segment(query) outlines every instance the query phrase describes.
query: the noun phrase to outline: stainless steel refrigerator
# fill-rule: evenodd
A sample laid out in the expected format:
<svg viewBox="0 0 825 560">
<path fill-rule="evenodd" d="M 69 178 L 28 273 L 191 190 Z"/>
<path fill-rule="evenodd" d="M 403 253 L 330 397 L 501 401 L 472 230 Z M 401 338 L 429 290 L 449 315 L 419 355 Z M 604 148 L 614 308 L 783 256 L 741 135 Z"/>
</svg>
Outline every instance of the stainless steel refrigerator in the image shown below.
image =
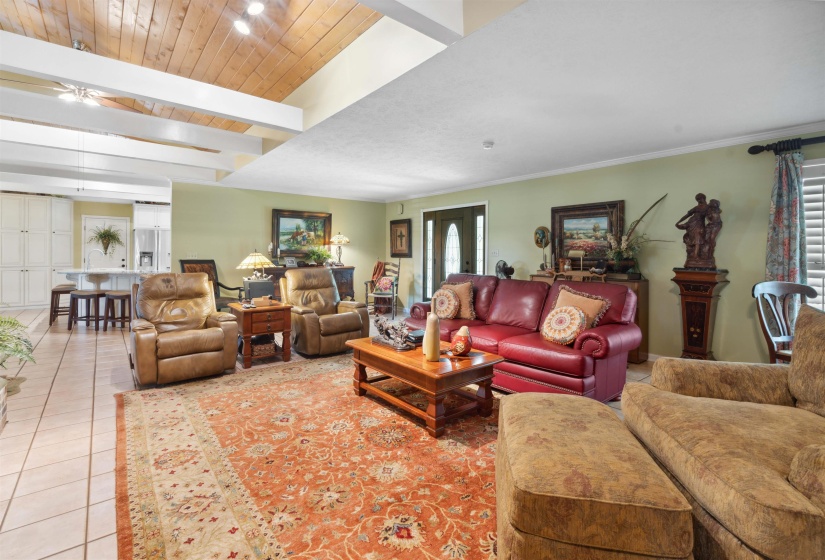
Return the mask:
<svg viewBox="0 0 825 560">
<path fill-rule="evenodd" d="M 134 245 L 135 269 L 144 272 L 171 272 L 171 231 L 156 229 L 134 229 Z"/>
</svg>

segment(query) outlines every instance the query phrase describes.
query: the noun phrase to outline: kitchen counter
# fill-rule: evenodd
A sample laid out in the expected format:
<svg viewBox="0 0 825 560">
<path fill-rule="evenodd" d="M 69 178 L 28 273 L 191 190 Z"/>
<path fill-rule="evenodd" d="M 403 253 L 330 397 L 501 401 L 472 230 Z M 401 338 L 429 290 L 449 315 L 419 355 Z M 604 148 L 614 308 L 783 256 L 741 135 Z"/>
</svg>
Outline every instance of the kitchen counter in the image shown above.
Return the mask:
<svg viewBox="0 0 825 560">
<path fill-rule="evenodd" d="M 101 268 L 88 270 L 82 269 L 65 269 L 56 271 L 58 274 L 65 275 L 68 279 L 77 283 L 79 289 L 130 290 L 133 283 L 138 283 L 140 275 L 145 275 L 158 274 L 158 271 L 147 271 L 119 268 Z"/>
</svg>

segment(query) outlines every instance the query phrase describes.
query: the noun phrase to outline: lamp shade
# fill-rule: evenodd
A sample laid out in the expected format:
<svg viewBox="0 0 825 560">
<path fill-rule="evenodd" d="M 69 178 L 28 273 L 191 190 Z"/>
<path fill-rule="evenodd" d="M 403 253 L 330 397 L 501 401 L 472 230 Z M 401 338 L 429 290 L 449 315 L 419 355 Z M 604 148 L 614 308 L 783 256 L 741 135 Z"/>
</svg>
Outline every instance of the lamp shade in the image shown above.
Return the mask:
<svg viewBox="0 0 825 560">
<path fill-rule="evenodd" d="M 268 267 L 272 267 L 274 266 L 272 262 L 259 252 L 251 252 L 235 269 L 251 269 Z"/>
<path fill-rule="evenodd" d="M 350 244 L 350 240 L 339 232 L 337 235 L 333 236 L 330 240 L 330 245 L 341 245 Z"/>
</svg>

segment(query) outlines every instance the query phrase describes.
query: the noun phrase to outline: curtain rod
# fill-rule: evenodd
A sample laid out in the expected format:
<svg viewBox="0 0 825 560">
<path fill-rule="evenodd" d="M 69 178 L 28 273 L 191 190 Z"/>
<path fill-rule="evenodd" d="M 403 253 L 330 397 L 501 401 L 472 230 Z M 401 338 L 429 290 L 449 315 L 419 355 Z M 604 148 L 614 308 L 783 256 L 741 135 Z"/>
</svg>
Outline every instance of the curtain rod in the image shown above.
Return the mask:
<svg viewBox="0 0 825 560">
<path fill-rule="evenodd" d="M 757 145 L 749 147 L 748 154 L 755 155 L 767 151 L 772 151 L 776 154 L 785 151 L 799 150 L 802 146 L 807 145 L 821 143 L 825 142 L 825 136 L 805 139 L 798 138 L 780 141 L 775 143 L 769 144 L 762 146 Z"/>
</svg>

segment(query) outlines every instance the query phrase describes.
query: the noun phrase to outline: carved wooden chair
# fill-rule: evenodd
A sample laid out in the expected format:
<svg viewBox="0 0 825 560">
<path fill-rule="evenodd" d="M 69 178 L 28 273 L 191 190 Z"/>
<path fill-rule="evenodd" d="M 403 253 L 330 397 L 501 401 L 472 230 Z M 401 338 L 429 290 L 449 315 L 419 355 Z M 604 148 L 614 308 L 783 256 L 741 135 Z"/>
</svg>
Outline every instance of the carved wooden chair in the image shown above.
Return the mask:
<svg viewBox="0 0 825 560">
<path fill-rule="evenodd" d="M 395 317 L 395 307 L 398 288 L 400 269 L 400 259 L 396 262 L 379 262 L 374 269 L 373 278 L 365 282 L 365 301 L 369 310 L 372 303 L 372 313 L 382 313 L 388 306 L 393 320 Z"/>
<path fill-rule="evenodd" d="M 223 308 L 228 308 L 228 304 L 232 302 L 237 302 L 241 300 L 243 295 L 243 287 L 229 287 L 219 282 L 216 264 L 214 260 L 202 260 L 180 259 L 181 271 L 184 273 L 191 273 L 202 272 L 207 274 L 213 286 L 216 306 L 217 311 Z M 228 297 L 219 295 L 221 288 L 228 291 L 237 291 L 237 297 Z"/>
<path fill-rule="evenodd" d="M 817 291 L 812 287 L 805 285 L 788 282 L 771 281 L 758 283 L 753 287 L 752 294 L 757 301 L 757 309 L 762 330 L 768 346 L 770 363 L 790 363 L 792 354 L 793 328 L 790 318 L 791 304 L 799 294 L 802 303 L 806 302 L 808 298 L 817 298 Z"/>
</svg>

